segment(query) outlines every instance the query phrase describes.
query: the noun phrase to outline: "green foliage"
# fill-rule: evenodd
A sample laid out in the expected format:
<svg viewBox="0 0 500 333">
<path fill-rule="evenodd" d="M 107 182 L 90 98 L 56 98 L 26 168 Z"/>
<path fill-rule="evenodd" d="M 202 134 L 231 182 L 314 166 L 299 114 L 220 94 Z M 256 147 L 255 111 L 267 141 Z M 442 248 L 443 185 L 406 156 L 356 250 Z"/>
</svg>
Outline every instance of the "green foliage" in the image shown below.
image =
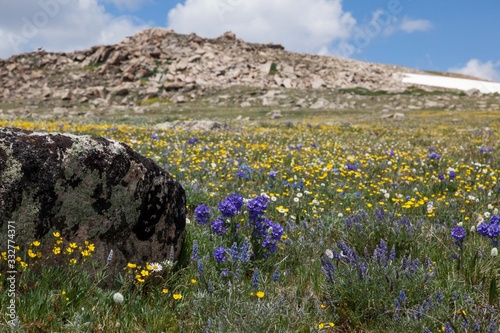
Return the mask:
<svg viewBox="0 0 500 333">
<path fill-rule="evenodd" d="M 339 92 L 346 93 L 350 93 L 356 95 L 369 96 L 373 96 L 388 95 L 387 91 L 379 90 L 375 91 L 360 87 L 357 87 L 353 88 L 347 88 L 339 89 Z"/>
<path fill-rule="evenodd" d="M 276 63 L 272 63 L 270 67 L 269 74 L 270 75 L 274 75 L 279 73 L 278 66 Z"/>
<path fill-rule="evenodd" d="M 99 62 L 94 62 L 90 63 L 85 67 L 88 69 L 92 69 L 97 68 L 105 64 L 105 62 L 103 61 Z"/>
</svg>

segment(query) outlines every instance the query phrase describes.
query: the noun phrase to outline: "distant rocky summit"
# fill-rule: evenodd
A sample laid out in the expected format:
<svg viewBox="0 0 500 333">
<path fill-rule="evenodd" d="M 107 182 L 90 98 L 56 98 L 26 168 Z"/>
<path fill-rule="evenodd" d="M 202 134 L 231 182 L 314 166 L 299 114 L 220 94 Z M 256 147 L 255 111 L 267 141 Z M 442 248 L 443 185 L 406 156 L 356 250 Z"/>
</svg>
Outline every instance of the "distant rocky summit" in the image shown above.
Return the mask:
<svg viewBox="0 0 500 333">
<path fill-rule="evenodd" d="M 127 38 L 115 45 L 95 46 L 88 50 L 66 53 L 33 52 L 14 56 L 7 60 L 0 60 L 0 98 L 4 100 L 35 99 L 40 100 L 57 99 L 102 104 L 116 96 L 125 101 L 157 96 L 176 100 L 180 93 L 190 92 L 198 94 L 208 87 L 247 86 L 266 88 L 278 87 L 293 88 L 344 88 L 361 87 L 372 90 L 404 90 L 407 85 L 403 84 L 399 72 L 416 72 L 406 68 L 362 62 L 343 58 L 301 54 L 285 51 L 281 45 L 246 43 L 229 32 L 216 39 L 202 38 L 194 34 L 186 35 L 177 34 L 170 30 L 153 28 Z"/>
<path fill-rule="evenodd" d="M 111 249 L 114 253 L 113 266 L 122 268 L 129 262 L 163 261 L 171 256 L 178 258 L 182 247 L 185 233 L 185 191 L 175 179 L 151 160 L 140 155 L 124 144 L 100 138 L 62 134 L 32 132 L 9 128 L 0 128 L 0 231 L 6 235 L 8 221 L 14 221 L 16 226 L 16 243 L 22 247 L 35 240 L 43 241 L 52 238 L 52 233 L 58 231 L 65 240 L 80 243 L 88 240 L 95 245 L 95 259 L 104 264 Z M 43 253 L 51 253 L 50 248 Z"/>
<path fill-rule="evenodd" d="M 371 63 L 336 57 L 294 53 L 286 51 L 281 45 L 248 43 L 229 32 L 217 38 L 203 38 L 195 34 L 183 35 L 170 30 L 156 28 L 145 30 L 114 45 L 101 45 L 85 50 L 68 53 L 33 52 L 17 55 L 5 60 L 0 60 L 0 117 L 22 117 L 61 118 L 108 116 L 125 113 L 139 115 L 170 108 L 180 112 L 191 103 L 197 108 L 226 107 L 247 109 L 264 107 L 268 113 L 281 108 L 285 110 L 369 110 L 373 112 L 386 112 L 425 109 L 472 110 L 496 110 L 500 104 L 500 96 L 478 96 L 451 89 L 446 89 L 402 82 L 405 75 L 425 74 L 427 72 L 402 67 Z M 437 76 L 457 76 L 449 73 L 431 73 Z M 275 111 L 269 118 L 280 118 Z M 245 116 L 244 112 L 235 114 Z"/>
</svg>

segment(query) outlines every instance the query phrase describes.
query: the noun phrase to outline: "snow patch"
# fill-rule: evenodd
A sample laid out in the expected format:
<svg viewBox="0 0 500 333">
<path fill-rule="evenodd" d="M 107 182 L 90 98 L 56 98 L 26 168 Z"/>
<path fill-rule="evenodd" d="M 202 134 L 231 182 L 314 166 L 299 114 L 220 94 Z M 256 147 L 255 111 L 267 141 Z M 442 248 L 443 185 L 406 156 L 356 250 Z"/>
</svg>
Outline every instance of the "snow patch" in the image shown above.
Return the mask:
<svg viewBox="0 0 500 333">
<path fill-rule="evenodd" d="M 467 91 L 472 89 L 476 89 L 483 93 L 500 93 L 500 83 L 485 81 L 467 79 L 446 77 L 444 76 L 428 75 L 407 73 L 403 73 L 402 83 L 405 83 L 422 85 L 445 88 L 462 90 Z"/>
</svg>

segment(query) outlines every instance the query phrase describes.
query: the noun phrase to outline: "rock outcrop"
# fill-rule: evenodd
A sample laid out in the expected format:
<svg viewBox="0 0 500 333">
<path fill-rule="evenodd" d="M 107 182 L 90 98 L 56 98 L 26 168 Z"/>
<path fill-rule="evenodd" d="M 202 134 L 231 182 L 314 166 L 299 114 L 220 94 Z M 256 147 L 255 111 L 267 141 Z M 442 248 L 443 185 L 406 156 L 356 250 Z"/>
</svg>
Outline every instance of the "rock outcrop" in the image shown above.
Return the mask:
<svg viewBox="0 0 500 333">
<path fill-rule="evenodd" d="M 247 43 L 230 33 L 214 39 L 202 38 L 194 34 L 186 35 L 177 34 L 170 30 L 153 28 L 126 38 L 118 44 L 97 46 L 87 50 L 67 53 L 32 52 L 14 56 L 5 61 L 0 59 L 0 98 L 12 102 L 24 100 L 54 100 L 59 101 L 102 104 L 103 100 L 118 99 L 126 103 L 132 100 L 158 97 L 182 103 L 203 93 L 204 89 L 212 87 L 248 86 L 263 88 L 275 88 L 279 87 L 300 89 L 345 88 L 361 87 L 372 90 L 402 91 L 408 86 L 400 81 L 399 72 L 419 72 L 407 68 L 370 63 L 336 57 L 301 54 L 286 51 L 281 45 Z M 186 97 L 188 91 L 192 96 Z"/>
<path fill-rule="evenodd" d="M 114 252 L 113 266 L 122 268 L 129 262 L 143 263 L 147 261 L 164 261 L 174 254 L 175 258 L 179 257 L 185 234 L 185 191 L 175 179 L 151 160 L 140 155 L 124 144 L 100 138 L 50 133 L 40 133 L 8 128 L 0 128 L 0 229 L 2 234 L 7 234 L 7 221 L 16 221 L 16 243 L 23 247 L 35 240 L 43 241 L 52 237 L 53 231 L 59 231 L 65 240 L 82 243 L 87 240 L 95 245 L 95 259 L 105 263 L 110 249 Z M 50 248 L 44 253 L 50 253 Z"/>
<path fill-rule="evenodd" d="M 465 93 L 449 89 L 442 95 L 443 89 L 403 83 L 403 73 L 426 73 L 421 71 L 402 67 L 372 63 L 336 57 L 294 53 L 285 50 L 281 45 L 248 43 L 227 32 L 217 39 L 203 38 L 194 34 L 182 35 L 166 29 L 155 28 L 145 30 L 114 45 L 101 45 L 85 50 L 68 53 L 34 52 L 17 55 L 5 60 L 0 59 L 0 117 L 73 118 L 80 117 L 107 116 L 130 111 L 137 115 L 146 114 L 156 109 L 175 108 L 179 111 L 193 104 L 200 104 L 221 107 L 228 106 L 246 108 L 264 107 L 272 109 L 353 110 L 366 109 L 397 111 L 426 109 L 471 110 L 497 110 L 500 103 L 500 97 L 478 94 L 477 90 Z M 426 92 L 441 92 L 435 96 Z"/>
</svg>

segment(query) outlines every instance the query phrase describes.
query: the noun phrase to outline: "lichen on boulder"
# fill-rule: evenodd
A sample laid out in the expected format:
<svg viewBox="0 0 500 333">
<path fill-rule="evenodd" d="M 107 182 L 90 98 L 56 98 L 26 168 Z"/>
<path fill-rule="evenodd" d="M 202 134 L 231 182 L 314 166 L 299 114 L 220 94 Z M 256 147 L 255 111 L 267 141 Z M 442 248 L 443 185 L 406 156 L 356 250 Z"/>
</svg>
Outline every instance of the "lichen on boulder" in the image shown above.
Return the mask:
<svg viewBox="0 0 500 333">
<path fill-rule="evenodd" d="M 164 261 L 173 255 L 177 260 L 181 250 L 185 234 L 185 192 L 181 185 L 168 173 L 151 160 L 137 153 L 125 144 L 101 138 L 52 133 L 40 133 L 10 128 L 0 128 L 0 232 L 6 235 L 8 221 L 15 221 L 17 246 L 26 246 L 34 240 L 45 241 L 55 231 L 59 231 L 65 240 L 73 242 L 91 241 L 95 246 L 94 259 L 104 263 L 111 249 L 114 254 L 113 265 L 122 268 L 129 262 Z"/>
</svg>

